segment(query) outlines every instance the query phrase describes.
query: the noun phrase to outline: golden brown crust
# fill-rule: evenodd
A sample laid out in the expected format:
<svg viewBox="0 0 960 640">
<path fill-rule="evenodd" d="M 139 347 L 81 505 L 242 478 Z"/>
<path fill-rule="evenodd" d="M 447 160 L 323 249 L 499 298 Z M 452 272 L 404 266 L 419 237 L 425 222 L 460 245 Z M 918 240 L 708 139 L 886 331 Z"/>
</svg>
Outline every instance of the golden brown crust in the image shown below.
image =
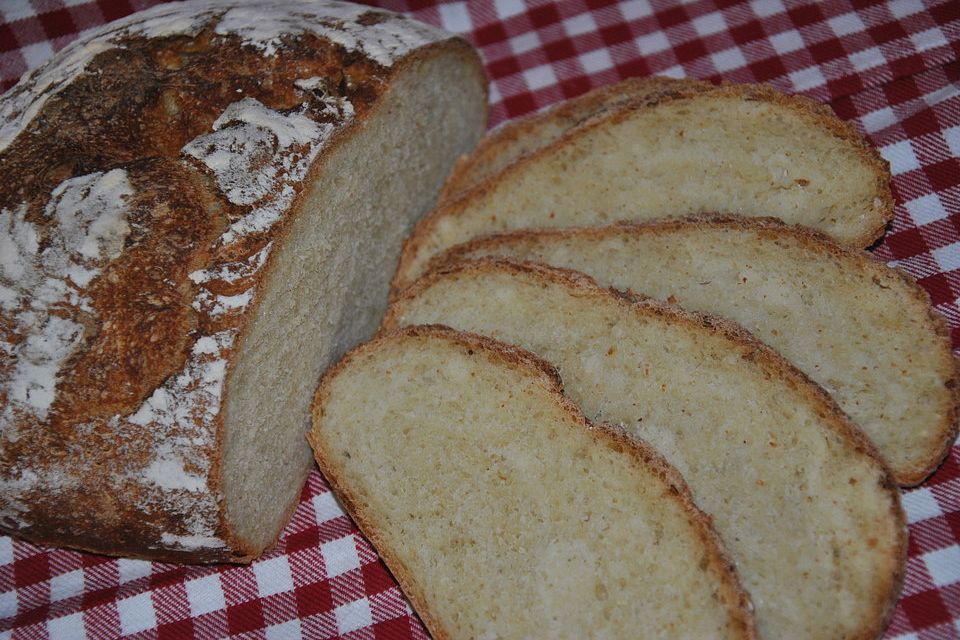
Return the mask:
<svg viewBox="0 0 960 640">
<path fill-rule="evenodd" d="M 872 443 L 824 390 L 772 349 L 734 322 L 706 314 L 689 312 L 667 303 L 610 288 L 600 288 L 592 278 L 576 271 L 551 267 L 537 263 L 487 257 L 479 259 L 450 264 L 426 274 L 405 290 L 390 304 L 382 326 L 384 331 L 394 331 L 400 324 L 399 317 L 406 301 L 414 299 L 443 277 L 485 273 L 493 271 L 531 275 L 535 278 L 567 287 L 572 295 L 608 303 L 613 302 L 641 317 L 659 317 L 697 332 L 706 329 L 728 341 L 732 350 L 761 369 L 769 377 L 781 380 L 806 398 L 827 427 L 849 447 L 866 457 L 879 469 L 882 477 L 881 488 L 889 497 L 891 517 L 897 523 L 898 537 L 894 557 L 890 558 L 889 581 L 876 586 L 874 597 L 876 614 L 867 618 L 874 623 L 861 630 L 857 638 L 874 638 L 882 632 L 893 613 L 904 578 L 907 553 L 907 537 L 906 518 L 901 504 L 898 486 L 887 466 Z"/>
<path fill-rule="evenodd" d="M 678 81 L 662 91 L 654 91 L 636 101 L 611 110 L 604 110 L 581 126 L 573 128 L 558 140 L 527 155 L 455 199 L 443 202 L 419 221 L 405 242 L 396 272 L 391 283 L 391 299 L 413 281 L 412 266 L 426 240 L 441 220 L 456 217 L 470 201 L 480 198 L 519 166 L 532 162 L 567 143 L 572 137 L 586 135 L 590 130 L 629 118 L 633 111 L 675 101 L 699 96 L 706 100 L 727 97 L 775 104 L 828 131 L 854 148 L 860 157 L 873 171 L 876 186 L 875 193 L 878 202 L 875 217 L 849 245 L 862 248 L 869 246 L 882 236 L 894 213 L 894 201 L 890 185 L 889 163 L 872 147 L 868 144 L 852 125 L 839 119 L 829 108 L 803 96 L 785 95 L 766 85 L 726 84 L 711 88 L 703 83 L 695 81 Z M 482 140 L 478 148 L 484 149 L 488 146 Z M 616 90 L 616 85 L 604 91 Z"/>
<path fill-rule="evenodd" d="M 556 402 L 598 441 L 617 451 L 625 451 L 640 465 L 654 472 L 663 482 L 671 497 L 679 502 L 685 514 L 689 517 L 709 554 L 709 569 L 723 586 L 722 591 L 732 618 L 730 622 L 739 637 L 757 638 L 749 596 L 740 585 L 736 570 L 712 524 L 712 519 L 698 508 L 681 474 L 647 443 L 630 437 L 616 426 L 590 422 L 575 404 L 563 394 L 562 380 L 554 366 L 538 356 L 521 348 L 481 335 L 458 331 L 442 325 L 413 325 L 383 333 L 350 351 L 323 375 L 314 397 L 311 409 L 315 426 L 322 415 L 331 381 L 353 361 L 389 342 L 413 337 L 446 341 L 470 352 L 482 351 L 486 357 L 539 377 L 544 388 L 554 396 Z M 372 518 L 367 517 L 361 500 L 354 496 L 343 477 L 342 471 L 331 458 L 315 427 L 307 435 L 320 469 L 359 528 L 375 547 L 434 638 L 451 638 L 450 633 L 442 627 L 412 575 L 385 542 L 383 533 Z"/>
<path fill-rule="evenodd" d="M 776 218 L 750 218 L 721 214 L 687 216 L 641 223 L 622 222 L 600 227 L 511 231 L 477 238 L 456 246 L 436 256 L 428 263 L 427 271 L 442 270 L 461 261 L 474 252 L 493 248 L 502 243 L 537 241 L 546 238 L 557 240 L 579 238 L 601 239 L 623 234 L 660 236 L 691 229 L 728 229 L 751 232 L 779 243 L 788 238 L 820 260 L 834 259 L 842 261 L 846 268 L 867 274 L 879 284 L 884 282 L 901 286 L 905 303 L 913 306 L 929 317 L 931 330 L 941 343 L 942 364 L 940 372 L 950 393 L 939 413 L 942 417 L 937 429 L 940 438 L 923 463 L 897 473 L 896 480 L 900 486 L 911 487 L 920 484 L 943 463 L 958 435 L 958 406 L 960 402 L 960 376 L 951 352 L 951 340 L 946 319 L 933 309 L 929 294 L 910 276 L 898 268 L 890 268 L 868 251 L 842 245 L 820 231 L 797 225 L 789 225 Z"/>
<path fill-rule="evenodd" d="M 129 230 L 116 257 L 101 255 L 100 271 L 87 285 L 72 288 L 89 303 L 52 307 L 49 315 L 77 320 L 85 332 L 58 374 L 49 420 L 24 411 L 0 388 L 0 411 L 15 411 L 16 438 L 0 437 L 0 530 L 38 542 L 110 554 L 183 562 L 247 562 L 261 551 L 235 535 L 225 514 L 221 470 L 227 380 L 260 296 L 264 278 L 297 210 L 301 190 L 329 154 L 375 111 L 396 75 L 427 56 L 459 54 L 479 73 L 479 62 L 466 43 L 376 9 L 359 8 L 355 23 L 342 16 L 321 19 L 322 29 L 309 31 L 306 13 L 296 14 L 300 31 L 283 34 L 272 55 L 233 32 L 218 33 L 217 26 L 229 3 L 158 7 L 200 17 L 195 30 L 154 38 L 140 34 L 141 13 L 73 45 L 72 53 L 91 51 L 85 68 L 73 77 L 65 76 L 0 154 L 0 212 L 38 232 L 41 250 L 61 233 L 50 208 L 93 196 L 98 180 L 120 176 L 130 184 L 99 208 L 124 207 Z M 412 38 L 390 63 L 384 56 L 342 46 L 319 34 L 349 27 L 360 46 L 373 41 L 363 30 L 394 19 Z M 243 131 L 244 124 L 263 117 L 277 120 L 234 141 L 232 162 L 249 162 L 234 175 L 218 175 L 203 158 L 215 150 L 214 132 Z M 63 55 L 24 80 L 0 101 L 0 129 L 16 123 L 21 98 L 44 95 L 41 79 L 63 61 Z M 0 339 L 14 346 L 25 343 L 30 327 L 16 325 L 16 311 L 0 311 Z M 279 218 L 271 227 L 246 224 L 261 210 L 273 206 Z M 178 479 L 150 469 L 151 464 L 177 463 L 187 477 Z M 278 170 L 274 182 L 258 183 L 250 176 L 272 162 Z M 0 383 L 13 374 L 16 358 L 0 358 Z M 160 392 L 181 393 L 176 410 L 169 410 Z M 271 126 L 280 127 L 272 144 L 254 142 Z M 311 132 L 311 139 L 281 128 L 291 122 Z M 184 445 L 175 460 L 165 447 L 173 441 Z M 34 488 L 22 489 L 24 478 L 39 479 Z M 204 386 L 213 374 L 220 376 L 217 388 Z M 63 187 L 89 180 L 73 193 Z M 326 139 L 313 134 L 330 129 Z M 284 147 L 282 133 L 293 139 Z"/>
</svg>

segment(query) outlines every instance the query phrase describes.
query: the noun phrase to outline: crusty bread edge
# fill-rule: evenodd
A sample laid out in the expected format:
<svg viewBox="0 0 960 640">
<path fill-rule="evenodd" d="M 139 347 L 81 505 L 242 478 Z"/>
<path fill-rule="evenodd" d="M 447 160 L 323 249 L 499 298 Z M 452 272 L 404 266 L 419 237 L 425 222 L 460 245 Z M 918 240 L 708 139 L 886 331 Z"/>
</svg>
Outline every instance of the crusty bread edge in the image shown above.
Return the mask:
<svg viewBox="0 0 960 640">
<path fill-rule="evenodd" d="M 311 405 L 312 426 L 307 436 L 321 471 L 358 527 L 374 546 L 434 638 L 444 640 L 452 638 L 450 632 L 441 625 L 409 570 L 385 542 L 384 534 L 372 519 L 367 517 L 361 501 L 350 490 L 340 468 L 328 454 L 323 440 L 316 430 L 328 392 L 326 387 L 350 362 L 386 342 L 412 337 L 446 340 L 463 348 L 480 350 L 513 368 L 521 368 L 540 377 L 541 383 L 555 398 L 559 405 L 597 441 L 613 449 L 629 453 L 639 465 L 644 465 L 661 478 L 672 496 L 678 500 L 708 552 L 708 570 L 714 574 L 722 586 L 721 592 L 726 601 L 731 625 L 738 636 L 745 638 L 756 638 L 752 602 L 740 583 L 735 567 L 713 526 L 712 519 L 698 508 L 682 476 L 658 453 L 648 444 L 628 436 L 619 428 L 609 425 L 591 423 L 577 406 L 564 395 L 562 381 L 555 367 L 529 351 L 480 335 L 457 331 L 442 325 L 416 325 L 380 333 L 369 341 L 353 349 L 323 375 Z"/>
<path fill-rule="evenodd" d="M 930 331 L 936 336 L 941 345 L 940 375 L 944 377 L 949 399 L 940 412 L 942 419 L 937 428 L 939 438 L 922 463 L 894 475 L 901 487 L 916 487 L 935 472 L 947 457 L 958 435 L 958 407 L 960 403 L 960 363 L 952 354 L 951 337 L 946 319 L 933 308 L 929 293 L 912 277 L 899 268 L 888 266 L 870 252 L 841 244 L 819 230 L 786 223 L 776 218 L 762 217 L 745 217 L 720 213 L 693 215 L 642 222 L 621 222 L 603 226 L 556 229 L 523 229 L 482 236 L 453 247 L 433 257 L 426 267 L 427 272 L 438 270 L 470 258 L 463 257 L 476 250 L 494 247 L 501 243 L 513 240 L 524 241 L 544 238 L 567 239 L 582 237 L 601 239 L 624 234 L 637 235 L 657 235 L 674 231 L 708 227 L 742 230 L 773 239 L 790 238 L 800 247 L 811 252 L 841 260 L 849 266 L 888 281 L 894 280 L 909 303 L 928 318 Z"/>
<path fill-rule="evenodd" d="M 879 636 L 893 615 L 905 575 L 907 554 L 907 525 L 898 487 L 888 467 L 872 443 L 824 390 L 775 351 L 734 322 L 711 315 L 683 310 L 676 306 L 630 292 L 601 287 L 590 277 L 577 271 L 557 268 L 531 262 L 519 262 L 501 258 L 481 258 L 454 264 L 426 274 L 405 290 L 391 305 L 384 320 L 382 331 L 391 331 L 400 324 L 398 316 L 405 301 L 414 297 L 448 274 L 479 273 L 494 269 L 520 274 L 532 274 L 536 277 L 569 287 L 576 296 L 612 300 L 641 316 L 647 315 L 665 318 L 698 331 L 707 329 L 721 335 L 739 351 L 742 357 L 754 363 L 775 378 L 779 378 L 809 401 L 826 426 L 851 448 L 868 458 L 879 469 L 881 477 L 880 488 L 891 498 L 890 512 L 898 530 L 895 553 L 890 559 L 891 569 L 889 581 L 876 590 L 872 597 L 877 615 L 867 618 L 876 622 L 859 630 L 852 638 L 865 640 Z"/>
<path fill-rule="evenodd" d="M 619 122 L 629 117 L 635 110 L 654 107 L 676 100 L 692 98 L 738 97 L 750 101 L 765 102 L 775 104 L 793 112 L 803 119 L 826 129 L 836 137 L 850 144 L 874 174 L 875 197 L 881 201 L 875 212 L 876 221 L 848 244 L 862 248 L 869 246 L 881 238 L 894 214 L 894 200 L 890 185 L 889 163 L 873 147 L 869 145 L 851 124 L 841 120 L 826 106 L 804 96 L 783 94 L 767 85 L 735 84 L 723 84 L 711 90 L 704 90 L 700 82 L 690 81 L 688 87 L 666 92 L 654 100 L 627 104 L 602 113 L 585 124 L 570 131 L 549 145 L 523 157 L 456 199 L 442 204 L 430 212 L 419 221 L 404 243 L 396 271 L 391 281 L 391 299 L 415 280 L 410 273 L 413 261 L 441 218 L 458 216 L 470 201 L 480 199 L 494 187 L 504 181 L 504 176 L 520 167 L 534 162 L 577 137 L 586 135 L 595 128 Z"/>
</svg>

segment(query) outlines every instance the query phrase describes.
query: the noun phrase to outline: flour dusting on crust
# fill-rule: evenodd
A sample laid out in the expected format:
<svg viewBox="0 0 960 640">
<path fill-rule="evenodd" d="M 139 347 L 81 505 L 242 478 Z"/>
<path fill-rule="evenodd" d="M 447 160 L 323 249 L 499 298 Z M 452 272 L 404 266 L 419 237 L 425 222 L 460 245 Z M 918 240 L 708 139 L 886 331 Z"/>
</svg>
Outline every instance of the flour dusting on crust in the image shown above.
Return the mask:
<svg viewBox="0 0 960 640">
<path fill-rule="evenodd" d="M 124 170 L 117 169 L 106 173 L 96 173 L 66 180 L 55 189 L 45 209 L 45 216 L 55 222 L 41 251 L 40 232 L 26 218 L 27 206 L 21 205 L 16 211 L 0 210 L 0 245 L 3 249 L 0 303 L 5 314 L 13 319 L 12 340 L 0 340 L 0 349 L 15 361 L 12 367 L 0 370 L 0 390 L 8 399 L 0 418 L 0 432 L 8 439 L 16 440 L 14 421 L 16 413 L 44 421 L 52 403 L 60 367 L 80 343 L 84 332 L 83 325 L 77 321 L 76 312 L 90 312 L 90 300 L 79 291 L 99 274 L 102 267 L 119 254 L 130 230 L 126 218 L 126 200 L 133 192 Z"/>
<path fill-rule="evenodd" d="M 341 2 L 306 0 L 197 0 L 190 2 L 162 4 L 99 28 L 81 41 L 69 45 L 51 61 L 26 74 L 0 103 L 0 152 L 8 147 L 36 116 L 46 101 L 74 81 L 98 54 L 125 46 L 125 40 L 135 36 L 153 38 L 179 36 L 194 36 L 210 25 L 218 35 L 240 37 L 244 44 L 255 48 L 266 56 L 275 56 L 282 47 L 283 40 L 307 33 L 315 34 L 349 50 L 359 52 L 387 68 L 417 48 L 449 37 L 448 33 L 397 14 L 379 11 L 373 8 Z"/>
</svg>

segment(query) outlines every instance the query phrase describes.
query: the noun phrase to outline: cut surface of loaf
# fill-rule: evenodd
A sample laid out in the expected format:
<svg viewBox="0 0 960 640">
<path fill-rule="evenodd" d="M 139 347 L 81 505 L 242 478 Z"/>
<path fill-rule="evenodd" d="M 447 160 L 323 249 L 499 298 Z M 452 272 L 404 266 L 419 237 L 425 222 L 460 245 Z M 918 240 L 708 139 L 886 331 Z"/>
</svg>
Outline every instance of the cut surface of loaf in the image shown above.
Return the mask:
<svg viewBox="0 0 960 640">
<path fill-rule="evenodd" d="M 688 94 L 698 89 L 706 91 L 714 85 L 688 80 L 679 80 L 667 77 L 640 78 L 628 79 L 617 84 L 597 89 L 564 101 L 540 113 L 508 122 L 487 134 L 472 152 L 460 158 L 443 186 L 438 205 L 454 200 L 524 156 L 548 146 L 571 130 L 604 113 L 633 102 L 656 101 L 669 92 L 682 91 Z"/>
<path fill-rule="evenodd" d="M 697 504 L 710 515 L 754 603 L 758 632 L 767 638 L 873 638 L 881 632 L 896 600 L 904 566 L 906 534 L 898 490 L 869 443 L 824 392 L 772 351 L 735 325 L 650 300 L 638 301 L 612 290 L 599 288 L 587 276 L 537 265 L 485 259 L 426 275 L 391 305 L 383 328 L 437 322 L 527 348 L 557 366 L 568 395 L 590 419 L 621 424 L 629 433 L 650 443 L 684 476 Z"/>
<path fill-rule="evenodd" d="M 783 224 L 775 220 L 712 217 L 567 230 L 521 231 L 478 239 L 441 254 L 435 263 L 500 256 L 580 271 L 597 280 L 599 284 L 667 300 L 689 310 L 713 314 L 734 320 L 780 353 L 826 390 L 876 444 L 900 485 L 921 483 L 943 460 L 956 436 L 956 373 L 946 321 L 932 310 L 929 297 L 909 276 L 888 267 L 864 251 L 845 248 L 808 229 Z"/>
<path fill-rule="evenodd" d="M 515 229 L 593 226 L 626 220 L 638 222 L 670 216 L 717 212 L 749 216 L 769 216 L 821 230 L 842 243 L 864 248 L 880 237 L 894 210 L 887 164 L 850 125 L 838 119 L 828 108 L 803 97 L 786 96 L 762 85 L 727 85 L 705 89 L 702 83 L 692 83 L 685 89 L 677 85 L 653 99 L 630 102 L 574 128 L 547 146 L 517 160 L 454 201 L 439 206 L 418 223 L 404 250 L 393 284 L 395 292 L 412 283 L 433 255 L 476 236 Z"/>
<path fill-rule="evenodd" d="M 312 461 L 305 437 L 311 393 L 324 367 L 375 329 L 385 306 L 389 279 L 404 234 L 431 205 L 449 168 L 481 135 L 485 118 L 485 79 L 476 53 L 458 38 L 391 13 L 342 2 L 188 2 L 163 5 L 110 25 L 71 45 L 0 98 L 0 314 L 4 355 L 0 368 L 0 529 L 34 541 L 107 553 L 177 561 L 247 561 L 276 539 L 295 503 Z"/>
<path fill-rule="evenodd" d="M 354 350 L 324 376 L 314 399 L 310 440 L 321 469 L 355 520 L 383 557 L 435 638 L 634 638 L 640 628 L 650 638 L 754 638 L 748 604 L 708 519 L 695 507 L 681 477 L 648 446 L 632 441 L 615 428 L 591 424 L 565 396 L 554 368 L 520 349 L 441 327 L 411 327 L 373 341 Z"/>
</svg>

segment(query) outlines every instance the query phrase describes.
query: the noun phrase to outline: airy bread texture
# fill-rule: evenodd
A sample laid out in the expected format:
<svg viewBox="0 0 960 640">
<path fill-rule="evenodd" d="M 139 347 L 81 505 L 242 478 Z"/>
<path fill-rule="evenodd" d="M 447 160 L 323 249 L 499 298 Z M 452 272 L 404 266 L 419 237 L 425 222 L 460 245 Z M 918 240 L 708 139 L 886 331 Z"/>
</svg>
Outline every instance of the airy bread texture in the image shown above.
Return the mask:
<svg viewBox="0 0 960 640">
<path fill-rule="evenodd" d="M 489 258 L 427 275 L 390 306 L 384 329 L 410 324 L 442 323 L 461 330 L 479 333 L 529 349 L 557 366 L 568 395 L 590 419 L 622 424 L 627 432 L 652 444 L 684 476 L 698 505 L 711 516 L 754 603 L 758 632 L 767 638 L 873 638 L 882 631 L 896 601 L 904 569 L 907 535 L 897 487 L 871 445 L 831 399 L 785 360 L 732 323 L 686 312 L 652 300 L 637 301 L 624 294 L 598 287 L 586 276 L 532 264 L 518 264 Z"/>
<path fill-rule="evenodd" d="M 945 457 L 957 433 L 957 376 L 946 321 L 931 308 L 929 296 L 909 276 L 890 268 L 865 251 L 845 248 L 818 233 L 774 220 L 712 217 L 570 230 L 520 231 L 471 241 L 439 256 L 435 264 L 496 255 L 581 271 L 605 285 L 670 301 L 684 308 L 730 318 L 783 355 L 829 393 L 874 442 L 901 486 L 921 483 Z"/>
<path fill-rule="evenodd" d="M 627 220 L 640 222 L 670 216 L 715 212 L 752 216 L 769 216 L 821 230 L 844 244 L 865 247 L 880 237 L 894 210 L 887 164 L 850 125 L 839 120 L 829 109 L 805 98 L 785 96 L 765 86 L 727 85 L 705 89 L 701 83 L 691 83 L 687 89 L 676 85 L 595 117 L 543 148 L 522 157 L 453 202 L 444 203 L 419 222 L 406 244 L 392 287 L 398 292 L 421 274 L 431 256 L 476 236 L 515 229 L 592 226 Z"/>
<path fill-rule="evenodd" d="M 200 562 L 249 561 L 275 540 L 295 505 L 312 460 L 305 438 L 311 393 L 324 368 L 375 329 L 386 303 L 389 277 L 404 234 L 433 203 L 452 162 L 475 144 L 485 126 L 486 86 L 480 61 L 465 41 L 394 14 L 355 5 L 306 0 L 208 1 L 165 4 L 105 27 L 65 49 L 0 99 L 0 322 L 0 529 L 37 542 L 153 559 Z"/>
<path fill-rule="evenodd" d="M 749 604 L 707 518 L 696 508 L 679 474 L 648 446 L 611 427 L 591 424 L 563 394 L 559 377 L 550 365 L 519 349 L 441 327 L 411 327 L 356 348 L 325 375 L 314 399 L 310 440 L 321 469 L 352 516 L 392 570 L 434 638 L 635 638 L 640 629 L 647 638 L 755 638 Z"/>
<path fill-rule="evenodd" d="M 565 100 L 544 111 L 527 117 L 509 121 L 486 135 L 471 153 L 460 158 L 445 183 L 437 206 L 454 200 L 524 156 L 544 148 L 588 120 L 627 104 L 657 101 L 671 92 L 681 91 L 688 94 L 698 90 L 706 91 L 714 86 L 708 83 L 662 77 L 628 79 L 616 84 L 590 91 L 575 98 Z"/>
</svg>

